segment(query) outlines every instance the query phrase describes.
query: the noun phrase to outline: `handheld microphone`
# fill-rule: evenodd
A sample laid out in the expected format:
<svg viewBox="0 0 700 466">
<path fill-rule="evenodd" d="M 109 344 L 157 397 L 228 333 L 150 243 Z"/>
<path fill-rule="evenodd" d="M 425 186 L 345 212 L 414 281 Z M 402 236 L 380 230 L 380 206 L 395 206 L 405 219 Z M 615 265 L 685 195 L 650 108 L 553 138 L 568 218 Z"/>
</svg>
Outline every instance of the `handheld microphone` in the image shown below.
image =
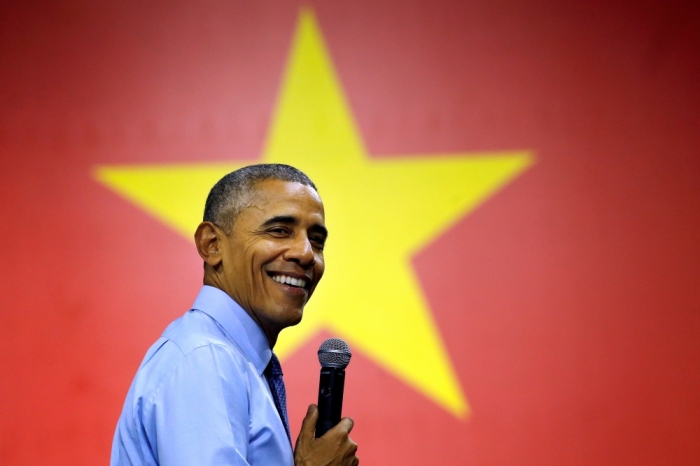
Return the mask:
<svg viewBox="0 0 700 466">
<path fill-rule="evenodd" d="M 318 402 L 318 412 L 319 416 L 316 424 L 315 437 L 318 438 L 322 436 L 329 430 L 339 423 L 341 415 L 345 376 L 345 369 L 349 363 L 351 356 L 350 348 L 344 340 L 337 338 L 329 338 L 322 343 L 318 351 L 318 355 L 321 366 Z"/>
</svg>

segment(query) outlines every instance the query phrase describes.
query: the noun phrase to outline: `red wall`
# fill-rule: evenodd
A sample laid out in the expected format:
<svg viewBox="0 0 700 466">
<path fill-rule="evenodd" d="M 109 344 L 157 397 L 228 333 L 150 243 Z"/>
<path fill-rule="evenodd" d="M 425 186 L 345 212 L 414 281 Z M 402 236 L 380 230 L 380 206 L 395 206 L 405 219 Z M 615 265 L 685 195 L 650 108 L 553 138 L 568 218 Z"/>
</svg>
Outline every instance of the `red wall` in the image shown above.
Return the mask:
<svg viewBox="0 0 700 466">
<path fill-rule="evenodd" d="M 413 264 L 473 412 L 467 420 L 457 420 L 359 354 L 354 357 L 345 410 L 356 419 L 355 437 L 363 464 L 555 465 L 696 464 L 700 461 L 700 181 L 700 10 L 688 2 L 423 1 L 357 2 L 311 1 L 368 152 L 377 158 L 416 153 L 532 150 L 538 162 L 526 173 L 415 256 Z M 201 281 L 201 264 L 191 243 L 93 180 L 91 170 L 99 164 L 250 160 L 261 154 L 301 2 L 151 2 L 16 3 L 0 7 L 0 294 L 0 464 L 7 465 L 90 465 L 107 463 L 113 430 L 130 381 L 146 349 L 168 322 L 188 309 Z M 314 354 L 321 334 L 285 363 L 292 423 L 299 426 L 306 404 L 315 399 L 318 370 Z"/>
</svg>

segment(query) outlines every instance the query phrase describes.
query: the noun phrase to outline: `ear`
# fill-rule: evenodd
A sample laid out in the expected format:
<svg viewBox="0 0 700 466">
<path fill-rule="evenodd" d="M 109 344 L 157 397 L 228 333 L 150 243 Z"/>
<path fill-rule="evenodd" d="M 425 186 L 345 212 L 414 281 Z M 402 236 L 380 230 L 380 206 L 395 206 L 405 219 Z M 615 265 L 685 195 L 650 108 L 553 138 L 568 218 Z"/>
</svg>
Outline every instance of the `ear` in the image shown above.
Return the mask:
<svg viewBox="0 0 700 466">
<path fill-rule="evenodd" d="M 205 263 L 215 268 L 221 261 L 221 253 L 220 242 L 223 232 L 215 225 L 211 222 L 205 221 L 200 223 L 195 232 L 194 238 L 198 253 Z"/>
</svg>

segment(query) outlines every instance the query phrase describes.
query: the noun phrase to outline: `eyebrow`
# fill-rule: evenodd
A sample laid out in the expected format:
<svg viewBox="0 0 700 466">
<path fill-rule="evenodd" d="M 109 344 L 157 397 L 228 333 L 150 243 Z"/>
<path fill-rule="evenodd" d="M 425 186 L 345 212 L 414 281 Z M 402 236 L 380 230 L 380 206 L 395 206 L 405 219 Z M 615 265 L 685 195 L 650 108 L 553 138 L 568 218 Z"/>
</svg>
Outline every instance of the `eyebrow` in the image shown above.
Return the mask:
<svg viewBox="0 0 700 466">
<path fill-rule="evenodd" d="M 296 217 L 287 215 L 278 215 L 280 216 L 275 216 L 269 219 L 262 224 L 262 227 L 267 227 L 276 224 L 294 225 L 298 223 L 298 219 Z M 326 238 L 328 235 L 328 230 L 323 226 L 319 224 L 315 224 L 309 229 L 312 231 L 323 234 Z"/>
</svg>

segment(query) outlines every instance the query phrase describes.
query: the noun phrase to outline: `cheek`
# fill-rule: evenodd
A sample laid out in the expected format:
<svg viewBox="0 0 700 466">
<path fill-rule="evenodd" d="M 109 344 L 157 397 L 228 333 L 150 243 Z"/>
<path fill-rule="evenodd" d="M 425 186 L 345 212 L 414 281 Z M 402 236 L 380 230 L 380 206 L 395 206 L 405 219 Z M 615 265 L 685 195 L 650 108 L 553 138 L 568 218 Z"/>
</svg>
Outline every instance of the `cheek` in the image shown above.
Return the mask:
<svg viewBox="0 0 700 466">
<path fill-rule="evenodd" d="M 319 255 L 316 260 L 315 271 L 319 279 L 321 278 L 325 270 L 325 264 L 324 259 L 322 255 Z"/>
<path fill-rule="evenodd" d="M 265 266 L 275 261 L 282 253 L 282 249 L 279 245 L 272 241 L 258 241 L 254 246 L 247 249 L 245 256 L 248 272 L 254 280 L 259 280 L 266 277 Z"/>
</svg>

